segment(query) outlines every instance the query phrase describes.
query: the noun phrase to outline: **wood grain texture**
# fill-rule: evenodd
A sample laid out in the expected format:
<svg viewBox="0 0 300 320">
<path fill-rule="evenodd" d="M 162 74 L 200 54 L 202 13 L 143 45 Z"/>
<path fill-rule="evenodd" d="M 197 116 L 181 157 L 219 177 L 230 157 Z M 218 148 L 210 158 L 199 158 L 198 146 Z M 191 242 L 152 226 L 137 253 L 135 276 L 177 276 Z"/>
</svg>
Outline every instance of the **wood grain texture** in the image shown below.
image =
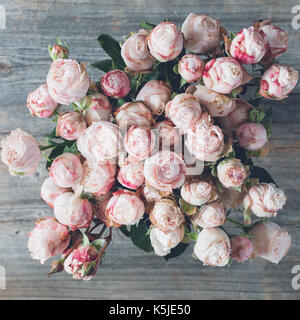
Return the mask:
<svg viewBox="0 0 300 320">
<path fill-rule="evenodd" d="M 300 263 L 300 227 L 299 194 L 300 157 L 299 124 L 300 85 L 285 103 L 269 101 L 264 104 L 274 106 L 274 122 L 271 154 L 265 158 L 255 161 L 270 171 L 276 181 L 287 193 L 289 199 L 285 208 L 275 220 L 288 229 L 293 241 L 291 250 L 278 266 L 259 259 L 243 264 L 232 264 L 230 268 L 207 268 L 191 258 L 192 248 L 178 259 L 167 262 L 153 254 L 145 254 L 137 249 L 120 234 L 116 234 L 97 276 L 90 282 L 76 281 L 63 272 L 49 279 L 45 276 L 49 265 L 43 267 L 29 257 L 26 244 L 27 234 L 32 228 L 35 219 L 53 214 L 40 198 L 40 187 L 46 175 L 43 163 L 35 175 L 24 179 L 9 176 L 5 167 L 0 162 L 0 264 L 7 269 L 7 290 L 0 290 L 0 299 L 197 299 L 300 299 L 300 292 L 291 288 L 291 267 Z M 138 28 L 138 23 L 144 20 L 158 24 L 164 17 L 181 24 L 189 12 L 205 13 L 219 18 L 227 29 L 236 32 L 260 18 L 272 19 L 275 23 L 289 32 L 290 42 L 289 52 L 282 56 L 282 63 L 291 63 L 300 70 L 300 30 L 293 30 L 291 26 L 291 9 L 296 1 L 246 0 L 209 1 L 191 0 L 187 1 L 177 0 L 137 0 L 129 1 L 113 0 L 98 1 L 94 0 L 41 0 L 37 1 L 18 0 L 14 1 L 0 1 L 7 9 L 7 29 L 0 32 L 0 138 L 13 129 L 20 127 L 34 135 L 39 139 L 54 126 L 49 120 L 38 120 L 31 117 L 25 107 L 28 92 L 44 82 L 50 62 L 47 55 L 47 46 L 54 43 L 57 36 L 68 41 L 71 48 L 71 57 L 90 63 L 105 56 L 94 39 L 100 33 L 109 33 L 119 39 L 125 34 Z M 97 79 L 100 74 L 89 67 L 87 68 L 93 79 Z"/>
</svg>

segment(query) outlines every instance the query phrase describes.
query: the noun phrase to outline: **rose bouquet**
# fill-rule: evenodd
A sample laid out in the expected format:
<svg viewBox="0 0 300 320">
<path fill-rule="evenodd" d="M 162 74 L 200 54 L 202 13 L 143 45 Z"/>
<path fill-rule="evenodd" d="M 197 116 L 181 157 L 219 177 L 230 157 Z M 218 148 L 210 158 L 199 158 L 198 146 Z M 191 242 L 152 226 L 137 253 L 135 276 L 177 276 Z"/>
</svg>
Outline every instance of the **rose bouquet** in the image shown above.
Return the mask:
<svg viewBox="0 0 300 320">
<path fill-rule="evenodd" d="M 280 64 L 276 59 L 288 49 L 288 38 L 286 32 L 267 21 L 258 22 L 236 34 L 226 31 L 218 20 L 205 15 L 190 14 L 180 28 L 169 20 L 156 25 L 143 22 L 138 32 L 129 34 L 121 44 L 108 35 L 102 34 L 96 39 L 110 58 L 96 62 L 92 66 L 104 72 L 99 81 L 91 82 L 85 64 L 69 58 L 69 47 L 60 41 L 48 50 L 53 61 L 45 83 L 28 95 L 27 106 L 33 117 L 51 118 L 57 125 L 41 145 L 29 134 L 19 129 L 13 130 L 2 142 L 1 157 L 12 175 L 25 176 L 33 173 L 38 167 L 41 155 L 45 156 L 49 176 L 42 184 L 41 197 L 53 210 L 53 216 L 40 219 L 29 234 L 28 247 L 32 257 L 43 263 L 51 257 L 61 254 L 60 258 L 52 262 L 50 274 L 64 270 L 77 279 L 90 279 L 96 272 L 111 241 L 113 230 L 119 230 L 138 247 L 168 259 L 178 256 L 190 245 L 194 246 L 194 258 L 210 266 L 227 266 L 233 261 L 241 262 L 259 257 L 277 264 L 289 250 L 291 239 L 287 232 L 271 220 L 285 204 L 286 196 L 264 169 L 255 165 L 252 158 L 266 155 L 269 150 L 268 140 L 271 133 L 272 109 L 264 110 L 258 105 L 262 98 L 280 100 L 286 98 L 296 85 L 299 73 L 290 66 Z"/>
</svg>

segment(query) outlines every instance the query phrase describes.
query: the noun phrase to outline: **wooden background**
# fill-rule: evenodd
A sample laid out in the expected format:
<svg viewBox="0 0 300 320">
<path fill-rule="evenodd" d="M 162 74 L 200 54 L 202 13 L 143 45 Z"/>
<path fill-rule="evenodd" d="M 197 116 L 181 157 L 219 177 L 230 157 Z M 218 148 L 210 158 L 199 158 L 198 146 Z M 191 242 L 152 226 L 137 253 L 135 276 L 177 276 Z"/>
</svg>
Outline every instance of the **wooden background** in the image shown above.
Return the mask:
<svg viewBox="0 0 300 320">
<path fill-rule="evenodd" d="M 137 249 L 121 235 L 116 236 L 96 277 L 90 282 L 74 281 L 69 274 L 61 273 L 48 279 L 46 275 L 49 265 L 42 266 L 30 258 L 27 249 L 27 233 L 32 229 L 34 220 L 40 217 L 51 215 L 51 211 L 40 198 L 40 187 L 46 175 L 43 164 L 35 175 L 22 179 L 10 176 L 4 166 L 0 162 L 0 264 L 6 268 L 7 281 L 5 290 L 0 290 L 0 299 L 70 299 L 240 299 L 300 299 L 300 290 L 294 290 L 291 285 L 291 268 L 300 263 L 300 212 L 299 207 L 300 185 L 300 143 L 299 139 L 300 103 L 300 85 L 284 104 L 277 102 L 265 102 L 274 106 L 274 120 L 271 155 L 257 162 L 269 169 L 277 182 L 288 194 L 288 203 L 276 219 L 278 223 L 287 228 L 292 237 L 292 247 L 289 253 L 278 266 L 259 259 L 243 264 L 232 264 L 230 268 L 208 268 L 191 258 L 191 249 L 178 259 L 167 262 L 153 254 L 145 254 Z M 90 0 L 42 0 L 38 1 L 20 0 L 16 1 L 0 1 L 6 7 L 7 19 L 6 30 L 0 30 L 0 140 L 13 129 L 19 127 L 31 133 L 39 139 L 54 126 L 50 120 L 38 120 L 31 117 L 25 105 L 28 92 L 44 82 L 50 62 L 47 51 L 48 44 L 53 44 L 57 36 L 69 42 L 72 57 L 90 63 L 105 56 L 94 39 L 101 33 L 109 33 L 119 39 L 125 34 L 138 28 L 138 23 L 144 20 L 158 24 L 164 17 L 180 24 L 190 12 L 206 13 L 219 18 L 227 29 L 236 32 L 259 18 L 267 18 L 290 33 L 289 52 L 280 58 L 283 63 L 291 63 L 300 71 L 300 30 L 293 30 L 291 24 L 292 16 L 291 9 L 300 0 L 255 0 L 207 1 L 193 0 L 186 1 L 180 0 L 106 0 L 102 1 Z M 90 74 L 94 80 L 99 77 L 99 73 L 89 67 Z"/>
</svg>

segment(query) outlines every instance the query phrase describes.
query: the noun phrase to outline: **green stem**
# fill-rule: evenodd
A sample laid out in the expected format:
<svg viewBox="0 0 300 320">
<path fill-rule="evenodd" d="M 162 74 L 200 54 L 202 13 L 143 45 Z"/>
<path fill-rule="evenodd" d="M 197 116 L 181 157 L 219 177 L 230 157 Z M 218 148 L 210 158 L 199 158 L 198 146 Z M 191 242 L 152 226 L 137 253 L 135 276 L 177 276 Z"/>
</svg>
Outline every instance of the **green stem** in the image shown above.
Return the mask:
<svg viewBox="0 0 300 320">
<path fill-rule="evenodd" d="M 249 227 L 246 226 L 232 219 L 227 217 L 226 221 L 228 221 L 240 228 L 244 231 L 247 231 Z"/>
</svg>

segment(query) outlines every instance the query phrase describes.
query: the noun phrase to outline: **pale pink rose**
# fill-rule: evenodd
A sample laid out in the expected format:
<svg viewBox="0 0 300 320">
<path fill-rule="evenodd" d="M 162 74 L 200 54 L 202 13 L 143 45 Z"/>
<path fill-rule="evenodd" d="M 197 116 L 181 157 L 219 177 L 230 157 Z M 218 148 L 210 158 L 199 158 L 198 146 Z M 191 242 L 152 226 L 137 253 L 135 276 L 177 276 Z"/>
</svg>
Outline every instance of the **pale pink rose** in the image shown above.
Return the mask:
<svg viewBox="0 0 300 320">
<path fill-rule="evenodd" d="M 75 140 L 79 138 L 84 132 L 86 128 L 86 123 L 83 117 L 80 113 L 76 112 L 65 112 L 58 117 L 56 131 L 56 135 L 61 137 L 67 140 Z"/>
<path fill-rule="evenodd" d="M 89 78 L 84 64 L 79 64 L 76 60 L 68 59 L 56 59 L 51 65 L 47 78 L 48 91 L 53 100 L 60 104 L 69 105 L 70 103 L 80 101 L 86 94 L 88 90 L 89 86 Z"/>
<path fill-rule="evenodd" d="M 252 123 L 245 123 L 238 127 L 236 131 L 236 136 L 241 147 L 242 147 L 248 150 L 253 151 L 261 149 L 268 141 L 266 129 L 265 130 L 264 126 L 258 123 L 254 123 L 250 122 Z"/>
<path fill-rule="evenodd" d="M 106 207 L 108 202 L 112 196 L 112 194 L 113 193 L 109 192 L 105 195 L 97 198 L 99 200 L 98 201 L 95 206 L 95 213 L 96 215 L 99 219 L 102 222 L 108 227 L 112 227 L 119 228 L 121 225 L 115 222 L 111 219 L 106 211 Z"/>
<path fill-rule="evenodd" d="M 240 192 L 240 190 L 235 190 L 224 188 L 222 188 L 218 195 L 218 199 L 223 202 L 226 207 L 230 207 L 234 209 L 238 209 L 242 204 L 245 196 L 246 195 L 246 191 L 243 187 Z"/>
<path fill-rule="evenodd" d="M 255 255 L 262 258 L 274 263 L 278 264 L 283 257 L 287 254 L 291 245 L 291 238 L 287 231 L 286 231 L 276 224 L 270 221 L 262 222 L 255 225 L 249 233 L 252 237 L 252 241 Z"/>
<path fill-rule="evenodd" d="M 230 159 L 226 159 L 219 163 L 217 167 L 217 172 L 218 178 L 221 183 L 225 188 L 234 189 L 241 187 L 247 177 L 247 173 L 245 168 L 244 166 L 239 159 L 231 158 Z"/>
<path fill-rule="evenodd" d="M 239 236 L 235 236 L 230 239 L 231 243 L 231 258 L 237 262 L 244 262 L 248 260 L 252 257 L 253 257 L 253 247 L 252 243 L 247 237 Z"/>
<path fill-rule="evenodd" d="M 63 188 L 56 185 L 51 177 L 47 177 L 49 178 L 45 179 L 42 185 L 41 190 L 41 196 L 44 201 L 52 208 L 53 208 L 53 204 L 55 199 L 60 195 L 66 192 L 68 192 L 71 190 L 68 188 Z"/>
<path fill-rule="evenodd" d="M 183 93 L 175 96 L 172 100 L 168 102 L 165 108 L 165 113 L 167 118 L 171 120 L 182 132 L 182 133 L 186 133 L 189 128 L 193 128 L 196 123 L 200 118 L 201 114 L 201 107 L 196 97 L 190 94 Z"/>
<path fill-rule="evenodd" d="M 197 209 L 196 213 L 190 217 L 191 221 L 198 226 L 202 227 L 203 228 L 214 228 L 223 225 L 226 219 L 225 208 L 223 202 L 219 201 L 215 201 L 204 205 Z"/>
<path fill-rule="evenodd" d="M 69 49 L 67 45 L 65 46 L 61 44 L 55 44 L 53 47 L 49 46 L 49 51 L 50 57 L 51 57 L 53 61 L 59 59 L 67 59 L 69 54 Z"/>
<path fill-rule="evenodd" d="M 171 22 L 162 22 L 153 29 L 151 33 L 148 37 L 148 45 L 151 55 L 156 59 L 161 62 L 165 62 L 170 61 L 174 59 L 181 53 L 183 46 L 183 36 L 180 30 L 177 25 Z"/>
<path fill-rule="evenodd" d="M 146 202 L 154 202 L 158 201 L 164 197 L 168 196 L 171 192 L 167 191 L 168 192 L 163 192 L 158 190 L 151 186 L 146 184 L 141 188 L 138 191 L 139 195 L 140 195 L 144 198 Z"/>
<path fill-rule="evenodd" d="M 121 225 L 133 225 L 137 223 L 143 216 L 145 212 L 145 207 L 143 201 L 133 192 L 125 190 L 120 190 L 114 193 L 107 204 L 106 209 L 106 213 L 110 219 L 117 223 Z"/>
<path fill-rule="evenodd" d="M 143 102 L 137 101 L 139 102 L 129 102 L 124 104 L 114 112 L 114 115 L 116 120 L 118 124 L 121 129 L 127 129 L 132 126 L 134 125 L 136 126 L 151 127 L 154 121 L 152 115 L 151 111 L 149 110 Z"/>
<path fill-rule="evenodd" d="M 127 67 L 134 71 L 143 71 L 151 69 L 155 61 L 148 50 L 147 45 L 147 36 L 148 34 L 146 30 L 141 29 L 137 33 L 130 36 L 123 44 L 121 50 L 121 54 L 124 61 Z"/>
<path fill-rule="evenodd" d="M 150 234 L 150 238 L 151 244 L 154 250 L 155 254 L 161 256 L 165 256 L 169 254 L 174 247 L 175 247 L 183 240 L 184 236 L 184 227 L 182 223 L 181 226 L 178 228 L 170 232 L 166 233 L 161 230 L 160 229 L 155 227 L 151 227 Z"/>
<path fill-rule="evenodd" d="M 158 228 L 162 231 L 166 233 L 171 232 L 175 230 L 180 227 L 180 226 L 184 221 L 184 216 L 180 208 L 176 205 L 174 201 L 169 199 L 163 199 L 156 201 L 154 206 L 150 213 L 150 220 L 153 226 Z"/>
<path fill-rule="evenodd" d="M 186 93 L 190 93 L 194 95 L 198 100 L 200 104 L 208 109 L 208 111 L 212 117 L 226 117 L 229 113 L 233 111 L 236 106 L 235 104 L 235 100 L 230 98 L 225 95 L 216 92 L 202 85 L 196 85 L 194 86 L 190 86 L 186 91 Z"/>
<path fill-rule="evenodd" d="M 165 120 L 164 121 L 158 122 L 154 125 L 154 129 L 158 130 L 158 134 L 159 146 L 163 149 L 170 149 L 171 146 L 175 146 L 179 144 L 181 141 L 181 136 L 178 130 L 173 124 L 172 122 Z"/>
<path fill-rule="evenodd" d="M 181 156 L 173 152 L 166 150 L 162 150 L 147 159 L 144 164 L 144 173 L 146 182 L 151 186 L 160 191 L 172 191 L 172 189 L 178 188 L 183 184 L 185 180 L 186 166 Z"/>
<path fill-rule="evenodd" d="M 114 159 L 118 155 L 121 148 L 121 137 L 119 129 L 117 125 L 107 121 L 100 121 L 94 123 L 85 130 L 84 134 L 79 137 L 77 141 L 77 145 L 78 149 L 87 160 L 96 163 L 106 161 L 110 159 Z"/>
<path fill-rule="evenodd" d="M 130 91 L 130 81 L 127 75 L 124 71 L 116 69 L 108 72 L 101 78 L 101 87 L 104 94 L 115 99 L 123 98 L 123 97 L 127 96 Z"/>
<path fill-rule="evenodd" d="M 9 172 L 13 175 L 27 175 L 31 174 L 35 172 L 38 166 L 41 156 L 39 145 L 35 138 L 26 132 L 18 128 L 12 131 L 6 138 L 1 141 L 1 157 L 4 164 L 8 166 Z"/>
<path fill-rule="evenodd" d="M 187 134 L 187 138 L 185 143 L 190 153 L 195 156 L 198 160 L 207 161 L 215 161 L 219 158 L 223 151 L 224 147 L 224 136 L 221 129 L 218 126 L 214 125 L 210 122 L 210 118 L 207 114 L 203 114 L 200 119 L 193 128 L 188 130 Z"/>
<path fill-rule="evenodd" d="M 91 203 L 90 203 L 88 199 L 82 199 L 80 196 L 76 195 L 72 192 L 66 192 L 57 197 L 54 202 L 54 214 L 57 220 L 62 224 L 67 226 L 73 231 L 79 228 L 87 228 L 90 224 L 92 220 L 93 216 L 93 207 Z"/>
<path fill-rule="evenodd" d="M 91 104 L 85 112 L 84 116 L 86 121 L 89 127 L 93 122 L 105 121 L 109 121 L 112 110 L 112 107 L 110 103 L 108 98 L 104 95 L 100 93 L 96 93 L 91 96 L 92 102 Z"/>
<path fill-rule="evenodd" d="M 31 253 L 31 257 L 36 260 L 40 260 L 41 264 L 44 264 L 45 261 L 51 257 L 59 254 L 63 252 L 67 247 L 70 241 L 70 237 L 69 232 L 67 227 L 61 224 L 55 219 L 52 217 L 48 217 L 38 220 L 34 229 L 30 231 L 29 235 L 28 244 L 28 248 Z"/>
<path fill-rule="evenodd" d="M 155 136 L 153 132 L 152 132 L 150 128 L 145 127 L 131 126 L 127 132 L 124 137 L 124 148 L 128 153 L 130 157 L 137 161 L 143 160 L 149 157 L 153 151 L 155 147 Z"/>
<path fill-rule="evenodd" d="M 127 188 L 132 189 L 138 189 L 144 182 L 144 166 L 143 162 L 132 162 L 120 167 L 117 178 L 120 184 Z"/>
<path fill-rule="evenodd" d="M 199 81 L 202 77 L 204 66 L 204 62 L 196 55 L 192 54 L 188 54 L 183 56 L 180 60 L 178 64 L 178 71 L 182 78 L 186 80 L 189 83 Z"/>
<path fill-rule="evenodd" d="M 206 65 L 203 74 L 203 80 L 206 87 L 220 93 L 227 94 L 231 93 L 234 89 L 241 86 L 250 80 L 251 78 L 246 71 L 244 67 L 239 64 L 236 60 L 230 57 L 222 57 L 210 60 Z"/>
<path fill-rule="evenodd" d="M 182 31 L 184 35 L 185 43 L 185 48 L 195 53 L 200 54 L 204 54 L 215 49 L 219 45 L 220 41 L 220 25 L 219 21 L 206 15 L 197 15 L 193 13 L 190 13 L 182 25 Z"/>
<path fill-rule="evenodd" d="M 231 249 L 230 244 L 230 240 L 226 233 L 222 229 L 218 228 L 205 228 L 200 232 L 196 243 L 194 247 L 194 253 L 203 263 L 205 265 L 222 267 L 228 264 L 230 257 L 230 251 Z"/>
<path fill-rule="evenodd" d="M 147 82 L 139 92 L 136 98 L 137 101 L 143 101 L 152 112 L 155 115 L 159 115 L 163 113 L 166 104 L 170 99 L 171 101 L 171 91 L 168 85 L 164 82 L 160 80 L 150 80 L 152 81 Z"/>
<path fill-rule="evenodd" d="M 264 33 L 260 30 L 256 29 L 252 26 L 248 28 L 243 28 L 241 32 L 237 33 L 235 38 L 232 41 L 229 49 L 231 56 L 242 64 L 255 64 L 262 60 L 267 51 L 268 47 L 267 40 Z"/>
<path fill-rule="evenodd" d="M 64 153 L 59 156 L 53 161 L 51 165 L 49 174 L 52 179 L 56 185 L 65 188 L 71 187 L 81 182 L 83 175 L 83 168 L 81 163 L 79 157 L 71 153 Z"/>
<path fill-rule="evenodd" d="M 259 94 L 267 98 L 279 100 L 286 98 L 289 93 L 293 90 L 297 83 L 299 75 L 297 71 L 290 66 L 277 64 L 274 64 L 266 70 L 263 75 L 260 84 L 260 89 Z"/>
<path fill-rule="evenodd" d="M 250 209 L 256 216 L 261 217 L 266 217 L 268 218 L 276 216 L 278 211 L 282 209 L 287 199 L 285 195 L 284 191 L 283 191 L 272 184 L 261 183 L 257 185 L 250 188 L 247 195 L 244 197 L 243 205 L 245 209 Z"/>
<path fill-rule="evenodd" d="M 52 117 L 51 116 L 56 109 L 58 105 L 52 98 L 48 92 L 48 88 L 46 84 L 44 84 L 39 87 L 29 94 L 27 100 L 27 106 L 31 114 L 37 117 L 44 118 Z"/>
</svg>

